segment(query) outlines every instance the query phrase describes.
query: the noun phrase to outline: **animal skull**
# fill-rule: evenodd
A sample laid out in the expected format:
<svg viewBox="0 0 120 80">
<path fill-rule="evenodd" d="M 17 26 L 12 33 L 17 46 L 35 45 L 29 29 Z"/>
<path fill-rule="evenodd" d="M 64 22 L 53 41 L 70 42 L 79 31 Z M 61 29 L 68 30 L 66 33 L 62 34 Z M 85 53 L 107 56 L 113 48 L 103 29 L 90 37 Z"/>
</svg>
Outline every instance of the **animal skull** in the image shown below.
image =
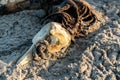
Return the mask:
<svg viewBox="0 0 120 80">
<path fill-rule="evenodd" d="M 47 24 L 43 26 L 43 27 L 34 37 L 32 41 L 33 43 L 32 45 L 26 53 L 18 60 L 17 64 L 19 65 L 23 65 L 27 63 L 34 58 L 33 57 L 32 55 L 35 53 L 35 50 L 37 54 L 44 59 L 51 59 L 49 55 L 54 55 L 58 54 L 58 52 L 60 52 L 64 53 L 64 52 L 68 46 L 69 46 L 71 41 L 71 37 L 68 31 L 61 26 L 62 25 L 56 22 L 51 22 Z M 59 58 L 61 54 L 59 53 L 59 56 L 55 56 L 54 59 L 55 59 Z M 40 49 L 38 50 L 40 51 L 36 51 L 36 48 Z M 43 48 L 44 46 L 44 50 Z"/>
</svg>

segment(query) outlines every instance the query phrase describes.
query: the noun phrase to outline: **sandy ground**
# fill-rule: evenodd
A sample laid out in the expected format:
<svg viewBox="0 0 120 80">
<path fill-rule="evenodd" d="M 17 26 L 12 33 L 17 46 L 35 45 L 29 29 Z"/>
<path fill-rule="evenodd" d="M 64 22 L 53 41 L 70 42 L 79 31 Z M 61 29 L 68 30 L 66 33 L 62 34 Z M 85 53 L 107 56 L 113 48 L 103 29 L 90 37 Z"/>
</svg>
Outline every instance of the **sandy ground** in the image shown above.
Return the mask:
<svg viewBox="0 0 120 80">
<path fill-rule="evenodd" d="M 0 16 L 0 80 L 120 80 L 120 0 L 86 0 L 91 4 L 92 4 L 95 9 L 102 12 L 106 21 L 103 25 L 101 25 L 100 29 L 94 33 L 91 37 L 83 38 L 76 39 L 74 43 L 69 47 L 67 51 L 67 55 L 63 58 L 59 59 L 55 61 L 47 61 L 43 60 L 40 64 L 37 62 L 33 61 L 27 68 L 23 69 L 20 68 L 15 65 L 16 61 L 21 55 L 25 53 L 26 50 L 30 47 L 32 43 L 31 41 L 33 37 L 40 29 L 42 27 L 39 22 L 40 22 L 40 18 L 30 15 L 37 15 L 41 17 L 45 15 L 45 14 L 44 10 L 35 10 L 18 12 L 13 14 L 8 15 Z"/>
</svg>

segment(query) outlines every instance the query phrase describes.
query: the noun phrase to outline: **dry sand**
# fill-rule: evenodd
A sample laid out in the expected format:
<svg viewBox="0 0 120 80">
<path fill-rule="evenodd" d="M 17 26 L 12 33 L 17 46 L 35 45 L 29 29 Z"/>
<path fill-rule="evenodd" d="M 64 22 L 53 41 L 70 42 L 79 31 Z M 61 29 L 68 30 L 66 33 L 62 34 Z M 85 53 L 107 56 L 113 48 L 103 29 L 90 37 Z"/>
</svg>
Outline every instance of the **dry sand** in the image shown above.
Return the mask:
<svg viewBox="0 0 120 80">
<path fill-rule="evenodd" d="M 76 39 L 74 43 L 69 47 L 67 51 L 67 55 L 63 58 L 53 61 L 42 60 L 40 64 L 37 62 L 33 61 L 28 67 L 24 69 L 16 66 L 15 64 L 17 59 L 23 54 L 24 54 L 27 49 L 31 46 L 33 37 L 40 29 L 42 27 L 39 22 L 40 22 L 40 18 L 30 15 L 37 15 L 41 17 L 45 15 L 45 14 L 44 10 L 34 10 L 28 11 L 28 10 L 8 15 L 0 16 L 0 80 L 120 80 L 120 0 L 86 0 L 91 4 L 92 4 L 95 9 L 102 12 L 106 21 L 103 25 L 101 25 L 100 29 L 94 33 L 91 37 L 83 38 Z"/>
</svg>

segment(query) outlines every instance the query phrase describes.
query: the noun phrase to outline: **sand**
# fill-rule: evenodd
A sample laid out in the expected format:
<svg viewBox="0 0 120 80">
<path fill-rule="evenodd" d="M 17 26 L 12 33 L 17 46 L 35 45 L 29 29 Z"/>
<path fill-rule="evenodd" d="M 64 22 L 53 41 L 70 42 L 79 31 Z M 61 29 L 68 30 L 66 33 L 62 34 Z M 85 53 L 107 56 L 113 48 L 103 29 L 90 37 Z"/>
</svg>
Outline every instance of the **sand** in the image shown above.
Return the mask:
<svg viewBox="0 0 120 80">
<path fill-rule="evenodd" d="M 103 24 L 101 26 L 92 36 L 83 38 L 75 39 L 75 42 L 71 44 L 71 46 L 66 50 L 67 54 L 66 56 L 55 61 L 51 61 L 43 60 L 39 62 L 33 61 L 25 68 L 16 66 L 16 62 L 20 56 L 22 56 L 32 44 L 32 39 L 35 34 L 39 31 L 42 26 L 40 24 L 40 18 L 39 18 L 33 15 L 36 15 L 40 17 L 41 17 L 45 15 L 45 11 L 41 9 L 39 10 L 31 10 L 29 11 L 27 10 L 11 14 L 2 16 L 0 16 L 0 80 L 119 80 L 120 78 L 120 0 L 87 0 L 95 9 L 103 13 L 104 18 L 106 22 Z"/>
</svg>

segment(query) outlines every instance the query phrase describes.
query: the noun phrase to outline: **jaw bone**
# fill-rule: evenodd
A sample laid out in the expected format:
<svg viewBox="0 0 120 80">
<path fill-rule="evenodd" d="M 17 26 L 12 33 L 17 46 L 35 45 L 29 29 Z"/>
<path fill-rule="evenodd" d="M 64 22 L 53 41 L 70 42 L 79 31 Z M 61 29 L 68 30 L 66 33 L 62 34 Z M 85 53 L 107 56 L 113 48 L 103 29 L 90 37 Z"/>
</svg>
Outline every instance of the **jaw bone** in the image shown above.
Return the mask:
<svg viewBox="0 0 120 80">
<path fill-rule="evenodd" d="M 47 54 L 53 54 L 59 52 L 64 52 L 69 45 L 70 45 L 71 40 L 71 36 L 68 31 L 61 26 L 62 25 L 56 22 L 51 22 L 49 23 L 44 26 L 43 27 L 34 37 L 32 40 L 33 44 L 32 45 L 26 53 L 17 61 L 17 65 L 24 65 L 31 61 L 33 58 L 33 54 L 36 53 L 36 47 L 37 45 L 41 45 L 39 48 L 43 47 L 41 46 L 43 45 L 39 42 L 44 42 L 46 43 L 45 47 L 46 46 Z M 47 58 L 45 55 L 46 53 L 42 53 L 43 55 L 40 56 L 44 59 L 48 59 Z M 41 52 L 40 50 L 40 53 L 37 54 L 41 54 L 42 50 Z M 48 39 L 49 37 L 49 41 Z M 64 51 L 62 51 L 63 49 Z"/>
</svg>

